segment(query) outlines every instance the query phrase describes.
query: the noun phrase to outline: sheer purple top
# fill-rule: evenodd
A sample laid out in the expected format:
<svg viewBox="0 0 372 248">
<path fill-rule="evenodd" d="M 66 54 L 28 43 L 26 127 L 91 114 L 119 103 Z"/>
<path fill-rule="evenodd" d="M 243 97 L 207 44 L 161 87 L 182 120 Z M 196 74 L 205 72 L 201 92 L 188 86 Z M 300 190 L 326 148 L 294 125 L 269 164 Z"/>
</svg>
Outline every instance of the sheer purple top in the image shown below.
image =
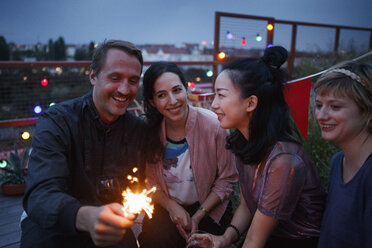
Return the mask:
<svg viewBox="0 0 372 248">
<path fill-rule="evenodd" d="M 244 165 L 239 159 L 237 162 L 237 167 L 239 174 L 239 181 L 243 196 L 253 217 L 257 209 L 262 213 L 268 216 L 280 220 L 272 234 L 284 238 L 299 239 L 319 236 L 320 225 L 325 203 L 325 193 L 321 185 L 320 178 L 316 168 L 302 146 L 298 144 L 289 142 L 277 142 L 266 159 L 257 166 Z"/>
</svg>

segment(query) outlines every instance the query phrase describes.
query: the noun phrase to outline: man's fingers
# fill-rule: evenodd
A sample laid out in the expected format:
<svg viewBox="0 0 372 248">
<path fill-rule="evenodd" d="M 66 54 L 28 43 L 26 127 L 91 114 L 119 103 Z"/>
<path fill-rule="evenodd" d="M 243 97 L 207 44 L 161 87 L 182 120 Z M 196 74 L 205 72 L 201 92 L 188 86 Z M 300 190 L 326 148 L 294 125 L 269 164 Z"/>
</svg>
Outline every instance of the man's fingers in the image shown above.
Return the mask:
<svg viewBox="0 0 372 248">
<path fill-rule="evenodd" d="M 100 221 L 107 225 L 112 226 L 116 228 L 122 228 L 122 229 L 131 227 L 132 223 L 133 225 L 133 220 L 128 218 L 124 216 L 123 212 L 120 207 L 120 204 L 114 203 L 116 204 L 113 204 L 107 205 L 105 210 L 101 212 L 100 217 Z"/>
<path fill-rule="evenodd" d="M 117 203 L 113 203 L 109 205 L 113 212 L 118 215 L 121 216 L 122 216 L 130 220 L 134 220 L 136 217 L 136 215 L 128 212 L 124 212 L 123 207 L 123 206 Z"/>
<path fill-rule="evenodd" d="M 111 246 L 116 244 L 124 237 L 119 237 L 121 238 L 107 239 L 105 238 L 101 239 L 97 239 L 93 240 L 93 241 L 96 246 L 100 246 L 104 247 L 107 246 Z"/>
<path fill-rule="evenodd" d="M 120 228 L 119 228 L 101 223 L 96 226 L 96 227 L 92 236 L 92 238 L 94 242 L 97 246 L 107 246 L 115 244 L 119 242 L 123 237 L 126 232 L 126 229 Z"/>
<path fill-rule="evenodd" d="M 125 228 L 118 227 L 101 223 L 96 225 L 94 232 L 95 230 L 96 235 L 117 236 L 119 236 L 125 234 L 126 230 Z"/>
<path fill-rule="evenodd" d="M 120 216 L 123 216 L 124 217 L 123 205 L 122 205 L 118 203 L 113 203 L 106 205 L 116 214 Z"/>
</svg>

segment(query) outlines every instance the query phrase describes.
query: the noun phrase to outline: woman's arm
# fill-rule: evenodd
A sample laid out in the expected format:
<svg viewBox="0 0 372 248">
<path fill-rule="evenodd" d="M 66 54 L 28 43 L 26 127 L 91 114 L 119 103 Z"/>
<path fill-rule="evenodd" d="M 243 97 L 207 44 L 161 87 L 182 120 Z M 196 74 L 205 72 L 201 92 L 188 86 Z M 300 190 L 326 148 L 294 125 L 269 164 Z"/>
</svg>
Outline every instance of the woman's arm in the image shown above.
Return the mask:
<svg viewBox="0 0 372 248">
<path fill-rule="evenodd" d="M 221 202 L 230 198 L 233 192 L 233 188 L 234 184 L 238 181 L 238 176 L 237 171 L 235 165 L 234 157 L 231 151 L 225 148 L 226 139 L 227 131 L 219 127 L 217 135 L 215 139 L 216 145 L 216 151 L 214 151 L 216 154 L 216 161 L 218 173 L 213 185 L 212 191 L 219 197 Z"/>
<path fill-rule="evenodd" d="M 240 193 L 240 203 L 235 212 L 231 223 L 234 227 L 238 229 L 238 232 L 232 227 L 228 227 L 225 232 L 222 236 L 217 236 L 209 234 L 194 234 L 190 237 L 188 241 L 189 245 L 191 245 L 195 242 L 205 242 L 206 239 L 210 242 L 212 247 L 217 248 L 229 247 L 233 243 L 237 241 L 239 237 L 237 233 L 241 234 L 249 225 L 252 217 L 249 209 L 245 202 L 244 198 Z"/>
<path fill-rule="evenodd" d="M 265 244 L 272 231 L 273 231 L 276 226 L 278 222 L 278 220 L 271 217 L 265 215 L 258 210 L 256 210 L 250 227 L 243 245 L 244 248 L 257 248 L 264 247 Z"/>
<path fill-rule="evenodd" d="M 198 225 L 203 218 L 208 215 L 209 212 L 217 205 L 221 203 L 221 201 L 219 197 L 216 193 L 212 192 L 208 195 L 208 196 L 206 200 L 202 203 L 200 207 L 194 214 L 191 218 L 191 233 L 193 233 L 198 229 Z"/>
<path fill-rule="evenodd" d="M 252 215 L 245 201 L 240 188 L 240 202 L 234 214 L 231 224 L 237 228 L 240 234 L 244 232 L 249 226 L 252 220 Z M 229 245 L 237 241 L 238 239 L 239 238 L 235 229 L 231 227 L 227 228 L 223 236 L 226 241 L 228 241 L 227 244 Z"/>
</svg>

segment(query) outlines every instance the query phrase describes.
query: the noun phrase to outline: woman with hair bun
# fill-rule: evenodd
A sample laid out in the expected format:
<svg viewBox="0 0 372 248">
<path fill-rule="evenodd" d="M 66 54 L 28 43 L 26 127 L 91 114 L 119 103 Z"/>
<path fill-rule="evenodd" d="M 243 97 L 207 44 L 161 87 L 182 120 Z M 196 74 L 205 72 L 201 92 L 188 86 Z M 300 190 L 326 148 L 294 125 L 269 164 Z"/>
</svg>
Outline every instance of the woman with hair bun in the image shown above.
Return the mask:
<svg viewBox="0 0 372 248">
<path fill-rule="evenodd" d="M 315 116 L 320 126 L 323 139 L 337 143 L 341 147 L 342 151 L 336 154 L 331 161 L 327 203 L 322 224 L 319 247 L 331 247 L 344 248 L 354 247 L 363 248 L 372 247 L 372 66 L 363 63 L 353 62 L 345 62 L 332 68 L 320 77 L 315 87 L 316 97 L 316 107 Z"/>
<path fill-rule="evenodd" d="M 228 247 L 240 238 L 241 233 L 248 229 L 243 247 L 317 247 L 322 214 L 325 200 L 325 193 L 322 188 L 319 175 L 316 168 L 302 146 L 292 135 L 295 131 L 295 126 L 291 119 L 289 109 L 285 101 L 283 93 L 283 85 L 285 81 L 285 73 L 280 67 L 285 61 L 287 57 L 287 51 L 281 47 L 272 47 L 265 50 L 264 56 L 259 59 L 243 59 L 235 61 L 225 66 L 216 81 L 215 86 L 216 95 L 212 105 L 219 118 L 221 127 L 234 130 L 227 139 L 227 146 L 237 157 L 237 168 L 239 173 L 240 193 L 240 203 L 235 212 L 231 223 L 222 236 L 217 236 L 209 234 L 195 234 L 190 237 L 189 244 L 200 243 L 206 243 L 211 247 Z"/>
</svg>

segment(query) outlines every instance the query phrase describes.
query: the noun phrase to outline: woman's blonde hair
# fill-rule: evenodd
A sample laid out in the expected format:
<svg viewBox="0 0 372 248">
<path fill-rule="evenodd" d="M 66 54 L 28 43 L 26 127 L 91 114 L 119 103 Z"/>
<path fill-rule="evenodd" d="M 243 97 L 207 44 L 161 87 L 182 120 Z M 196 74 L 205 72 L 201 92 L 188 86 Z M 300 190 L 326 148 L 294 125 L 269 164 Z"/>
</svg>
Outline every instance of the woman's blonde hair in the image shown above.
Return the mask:
<svg viewBox="0 0 372 248">
<path fill-rule="evenodd" d="M 347 96 L 355 102 L 359 108 L 366 121 L 367 129 L 372 134 L 372 67 L 365 63 L 360 63 L 352 61 L 346 61 L 331 68 L 320 77 L 317 81 L 314 90 L 317 95 L 322 95 L 333 94 L 336 96 Z"/>
</svg>

